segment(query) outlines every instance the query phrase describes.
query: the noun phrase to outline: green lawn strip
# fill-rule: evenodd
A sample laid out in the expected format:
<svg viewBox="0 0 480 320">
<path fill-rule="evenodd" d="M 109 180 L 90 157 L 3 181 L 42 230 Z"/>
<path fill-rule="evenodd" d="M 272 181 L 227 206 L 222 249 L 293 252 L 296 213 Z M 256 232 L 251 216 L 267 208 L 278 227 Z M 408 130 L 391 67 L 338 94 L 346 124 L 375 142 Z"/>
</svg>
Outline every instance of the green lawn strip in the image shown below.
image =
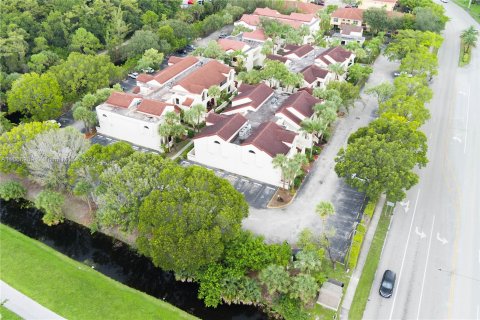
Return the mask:
<svg viewBox="0 0 480 320">
<path fill-rule="evenodd" d="M 13 287 L 52 311 L 68 319 L 192 319 L 196 318 L 169 304 L 120 283 L 103 275 L 87 266 L 73 260 L 51 248 L 16 231 L 2 224 L 0 228 L 1 279 Z"/>
<path fill-rule="evenodd" d="M 384 208 L 376 229 L 364 267 L 356 289 L 352 304 L 349 313 L 349 319 L 362 319 L 362 318 L 374 280 L 375 275 L 388 228 L 390 222 L 391 216 L 390 214 L 385 214 L 385 208 Z"/>
<path fill-rule="evenodd" d="M 0 305 L 0 319 L 3 320 L 21 320 L 22 318 L 2 305 Z"/>
<path fill-rule="evenodd" d="M 480 5 L 472 3 L 470 9 L 468 9 L 468 6 L 469 0 L 453 0 L 454 4 L 455 3 L 466 10 L 479 24 L 480 22 Z"/>
</svg>

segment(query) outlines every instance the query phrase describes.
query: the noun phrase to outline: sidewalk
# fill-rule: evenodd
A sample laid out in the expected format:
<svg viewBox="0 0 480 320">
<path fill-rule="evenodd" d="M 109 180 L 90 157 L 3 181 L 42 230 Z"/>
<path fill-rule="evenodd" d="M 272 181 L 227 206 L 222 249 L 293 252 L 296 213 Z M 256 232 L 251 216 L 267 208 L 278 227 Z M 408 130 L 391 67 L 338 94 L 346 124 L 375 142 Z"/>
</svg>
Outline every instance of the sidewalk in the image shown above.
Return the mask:
<svg viewBox="0 0 480 320">
<path fill-rule="evenodd" d="M 355 270 L 353 272 L 344 297 L 341 308 L 340 319 L 348 319 L 349 312 L 358 283 L 364 267 L 377 226 L 379 220 L 385 203 L 386 199 L 385 195 L 382 195 L 379 200 L 376 207 L 372 220 L 366 234 Z"/>
<path fill-rule="evenodd" d="M 54 313 L 10 286 L 4 282 L 0 280 L 0 300 L 1 302 L 5 301 L 4 306 L 21 317 L 28 320 L 59 320 L 66 319 Z"/>
<path fill-rule="evenodd" d="M 171 159 L 172 160 L 174 160 L 182 154 L 186 149 L 190 147 L 193 142 L 193 139 L 189 142 L 174 155 Z"/>
</svg>

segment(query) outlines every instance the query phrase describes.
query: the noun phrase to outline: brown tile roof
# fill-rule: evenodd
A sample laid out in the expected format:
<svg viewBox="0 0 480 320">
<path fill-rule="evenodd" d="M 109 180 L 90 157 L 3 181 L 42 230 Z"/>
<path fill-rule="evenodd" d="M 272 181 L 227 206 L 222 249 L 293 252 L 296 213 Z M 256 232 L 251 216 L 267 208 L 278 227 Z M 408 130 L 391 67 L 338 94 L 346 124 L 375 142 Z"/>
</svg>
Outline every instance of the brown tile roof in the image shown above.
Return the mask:
<svg viewBox="0 0 480 320">
<path fill-rule="evenodd" d="M 251 106 L 256 109 L 265 102 L 265 100 L 273 94 L 274 90 L 268 86 L 263 83 L 259 83 L 261 84 L 255 85 L 241 84 L 238 90 L 239 94 L 232 100 L 232 105 L 237 101 L 248 98 L 252 101 L 239 105 L 236 105 L 232 107 L 227 109 L 227 111 L 239 109 L 246 107 Z"/>
<path fill-rule="evenodd" d="M 318 11 L 323 10 L 323 6 L 312 3 L 296 1 L 285 1 L 285 7 L 291 9 L 295 9 L 300 12 L 302 13 L 311 14 L 316 14 Z"/>
<path fill-rule="evenodd" d="M 233 50 L 234 51 L 238 50 L 242 50 L 247 44 L 241 41 L 234 40 L 228 39 L 220 39 L 217 41 L 220 47 L 225 51 Z"/>
<path fill-rule="evenodd" d="M 288 50 L 290 50 L 283 55 L 295 54 L 300 58 L 302 58 L 303 57 L 314 50 L 314 48 L 310 45 L 306 44 L 306 45 L 299 46 L 293 45 L 288 45 L 284 47 Z M 289 49 L 286 48 L 288 47 Z"/>
<path fill-rule="evenodd" d="M 273 18 L 278 19 L 278 18 L 283 19 L 297 21 L 306 22 L 310 22 L 315 18 L 315 14 L 296 13 L 292 13 L 289 15 L 285 15 L 280 13 L 276 10 L 275 10 L 268 8 L 256 8 L 256 9 L 253 14 L 260 16 Z"/>
<path fill-rule="evenodd" d="M 357 32 L 363 33 L 363 29 L 361 26 L 357 26 L 348 24 L 341 24 L 340 27 L 340 33 L 345 35 L 349 35 L 353 32 Z"/>
<path fill-rule="evenodd" d="M 204 90 L 209 88 L 213 85 L 220 85 L 221 82 L 227 79 L 228 73 L 233 69 L 227 66 L 228 65 L 223 64 L 216 60 L 211 60 L 203 66 L 188 75 L 177 83 L 188 91 L 192 93 L 200 94 Z"/>
<path fill-rule="evenodd" d="M 173 56 L 173 55 L 169 57 L 168 62 L 167 62 L 169 66 L 174 64 L 178 62 L 183 60 L 184 58 L 176 56 Z"/>
<path fill-rule="evenodd" d="M 288 59 L 288 58 L 278 55 L 270 54 L 265 57 L 270 60 L 279 61 L 285 63 L 291 59 Z"/>
<path fill-rule="evenodd" d="M 151 75 L 145 73 L 141 73 L 137 78 L 136 81 L 142 83 L 146 83 L 152 80 L 154 80 L 154 77 Z"/>
<path fill-rule="evenodd" d="M 248 39 L 259 40 L 263 41 L 267 40 L 267 37 L 264 32 L 263 29 L 257 29 L 251 32 L 244 32 L 242 36 L 244 39 Z"/>
<path fill-rule="evenodd" d="M 242 144 L 242 146 L 252 145 L 271 156 L 272 158 L 279 154 L 288 154 L 291 148 L 291 147 L 286 144 L 292 144 L 297 134 L 291 131 L 285 129 L 273 122 L 269 121 L 261 124 Z"/>
<path fill-rule="evenodd" d="M 316 104 L 321 102 L 322 100 L 314 97 L 305 91 L 297 91 L 296 93 L 291 95 L 287 100 L 285 100 L 280 108 L 277 112 L 283 114 L 289 118 L 296 123 L 300 124 L 303 119 L 298 118 L 297 116 L 290 111 L 291 109 L 295 110 L 306 118 L 310 118 L 314 113 L 313 106 Z"/>
<path fill-rule="evenodd" d="M 260 20 L 259 16 L 250 14 L 243 14 L 241 18 L 240 17 L 240 21 L 242 21 L 249 25 L 254 26 L 256 26 L 260 24 Z"/>
<path fill-rule="evenodd" d="M 114 106 L 123 108 L 127 108 L 131 105 L 132 101 L 136 98 L 141 98 L 141 96 L 139 95 L 132 94 L 121 92 L 112 92 L 111 94 L 105 103 Z"/>
<path fill-rule="evenodd" d="M 320 54 L 320 55 L 315 58 L 322 60 L 325 64 L 329 65 L 333 63 L 341 63 L 345 61 L 351 56 L 352 52 L 349 51 L 340 46 L 336 46 L 338 47 L 333 47 L 328 49 Z"/>
<path fill-rule="evenodd" d="M 336 10 L 331 14 L 331 17 L 336 18 L 344 19 L 357 20 L 362 21 L 363 19 L 363 9 L 353 8 L 340 8 Z"/>
<path fill-rule="evenodd" d="M 194 65 L 199 61 L 196 57 L 189 56 L 184 58 L 175 57 L 174 61 L 175 61 L 173 65 L 171 65 L 159 72 L 153 76 L 154 80 L 155 80 L 161 84 L 163 84 L 167 82 L 178 75 Z M 173 56 L 169 58 L 172 59 Z"/>
<path fill-rule="evenodd" d="M 233 136 L 237 132 L 249 121 L 240 114 L 230 115 L 217 114 L 213 113 L 209 113 L 206 119 L 207 124 L 211 124 L 203 128 L 193 139 L 197 139 L 209 136 L 217 135 L 225 141 L 229 141 Z"/>
<path fill-rule="evenodd" d="M 138 106 L 136 111 L 152 115 L 159 116 L 163 115 L 163 114 L 165 110 L 168 106 L 174 106 L 171 104 L 169 104 L 162 101 L 149 99 L 142 99 L 141 103 Z"/>
<path fill-rule="evenodd" d="M 191 106 L 194 100 L 195 99 L 189 98 L 187 98 L 182 104 L 182 105 L 187 106 Z"/>
<path fill-rule="evenodd" d="M 325 79 L 329 72 L 329 71 L 318 66 L 314 65 L 310 65 L 300 71 L 303 75 L 306 82 L 310 84 L 317 80 L 317 78 L 324 79 Z"/>
<path fill-rule="evenodd" d="M 135 86 L 132 90 L 132 93 L 136 94 L 140 93 L 141 90 L 139 86 Z"/>
</svg>

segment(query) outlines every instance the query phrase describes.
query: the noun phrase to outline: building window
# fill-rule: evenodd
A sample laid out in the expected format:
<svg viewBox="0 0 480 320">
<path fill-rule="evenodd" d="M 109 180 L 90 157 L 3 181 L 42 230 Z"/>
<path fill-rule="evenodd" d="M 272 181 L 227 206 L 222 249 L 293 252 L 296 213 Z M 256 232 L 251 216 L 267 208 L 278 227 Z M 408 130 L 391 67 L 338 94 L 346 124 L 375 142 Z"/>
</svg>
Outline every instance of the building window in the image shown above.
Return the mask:
<svg viewBox="0 0 480 320">
<path fill-rule="evenodd" d="M 148 126 L 144 126 L 145 129 L 149 129 L 149 127 Z"/>
<path fill-rule="evenodd" d="M 175 99 L 174 103 L 177 104 L 181 103 L 179 102 L 179 98 L 175 98 Z"/>
<path fill-rule="evenodd" d="M 255 151 L 251 150 L 249 150 L 249 153 L 254 154 L 256 154 Z"/>
<path fill-rule="evenodd" d="M 215 144 L 220 144 L 220 142 L 218 141 L 214 141 Z"/>
<path fill-rule="evenodd" d="M 358 21 L 353 21 L 353 25 L 358 25 Z"/>
<path fill-rule="evenodd" d="M 334 18 L 333 20 L 334 22 L 338 22 L 338 18 Z"/>
</svg>

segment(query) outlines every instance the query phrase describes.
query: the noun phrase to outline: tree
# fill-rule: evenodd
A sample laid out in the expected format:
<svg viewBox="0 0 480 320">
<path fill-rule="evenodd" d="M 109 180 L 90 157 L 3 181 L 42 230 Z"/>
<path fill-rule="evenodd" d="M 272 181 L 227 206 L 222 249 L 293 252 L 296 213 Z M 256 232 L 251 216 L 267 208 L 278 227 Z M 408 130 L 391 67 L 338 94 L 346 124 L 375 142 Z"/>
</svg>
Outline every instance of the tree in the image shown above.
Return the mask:
<svg viewBox="0 0 480 320">
<path fill-rule="evenodd" d="M 221 96 L 221 88 L 217 85 L 212 85 L 212 86 L 208 88 L 208 95 L 209 97 L 214 99 L 214 104 L 216 107 L 217 103 L 217 99 Z"/>
<path fill-rule="evenodd" d="M 8 27 L 6 38 L 2 35 L 0 39 L 0 63 L 1 69 L 9 72 L 9 73 L 18 71 L 21 72 L 24 67 L 25 63 L 25 56 L 28 50 L 28 44 L 25 40 L 27 33 L 21 28 L 17 28 L 15 24 Z"/>
<path fill-rule="evenodd" d="M 49 188 L 64 188 L 68 182 L 67 172 L 70 165 L 84 152 L 88 149 L 89 143 L 78 130 L 72 127 L 56 130 L 50 130 L 43 133 L 39 134 L 33 139 L 27 142 L 23 147 L 23 151 L 24 159 L 28 159 L 26 165 L 33 180 Z"/>
<path fill-rule="evenodd" d="M 366 80 L 373 71 L 373 68 L 367 65 L 363 65 L 356 63 L 355 62 L 348 70 L 348 81 L 354 84 L 356 84 L 364 80 Z"/>
<path fill-rule="evenodd" d="M 374 121 L 367 127 L 362 128 L 350 136 L 346 149 L 341 149 L 337 156 L 335 170 L 339 176 L 345 178 L 347 183 L 361 192 L 365 192 L 368 197 L 374 199 L 384 192 L 391 201 L 401 201 L 405 196 L 405 192 L 418 182 L 418 175 L 412 171 L 416 166 L 423 167 L 427 162 L 426 153 L 427 149 L 425 133 L 417 130 L 419 122 L 409 122 L 406 118 L 392 114 L 387 114 Z"/>
<path fill-rule="evenodd" d="M 200 104 L 195 104 L 189 109 L 184 111 L 183 120 L 194 127 L 194 130 L 198 132 L 198 127 L 201 122 L 202 121 L 207 110 L 206 110 L 205 106 L 204 106 Z"/>
<path fill-rule="evenodd" d="M 36 54 L 31 55 L 30 59 L 31 60 L 27 63 L 30 70 L 30 71 L 35 72 L 40 74 L 47 70 L 50 66 L 57 64 L 57 63 L 60 59 L 60 57 L 55 53 L 51 51 L 46 50 Z"/>
<path fill-rule="evenodd" d="M 275 50 L 275 46 L 272 40 L 269 39 L 264 42 L 262 47 L 261 52 L 264 55 L 273 54 L 275 53 L 274 48 Z"/>
<path fill-rule="evenodd" d="M 335 209 L 332 203 L 328 201 L 323 201 L 316 205 L 316 212 L 320 217 L 322 221 L 323 233 L 323 238 L 321 244 L 324 246 L 328 253 L 330 261 L 331 261 L 333 269 L 335 269 L 335 260 L 332 253 L 331 244 L 331 238 L 334 236 L 335 232 L 334 228 L 327 229 L 327 221 L 329 217 L 335 215 Z"/>
<path fill-rule="evenodd" d="M 343 66 L 339 63 L 334 63 L 329 65 L 328 66 L 328 70 L 333 73 L 334 73 L 335 77 L 335 79 L 337 82 L 340 78 L 345 72 L 345 70 Z"/>
<path fill-rule="evenodd" d="M 74 51 L 77 51 L 81 53 L 90 54 L 95 54 L 97 50 L 98 50 L 102 47 L 99 41 L 95 36 L 95 35 L 88 31 L 84 28 L 78 28 L 73 35 L 71 40 L 70 49 Z"/>
<path fill-rule="evenodd" d="M 119 46 L 121 45 L 129 31 L 130 27 L 124 20 L 123 16 L 123 12 L 120 6 L 112 12 L 110 22 L 107 26 L 106 30 L 105 39 L 106 45 L 111 56 L 113 61 L 117 61 L 120 57 Z"/>
<path fill-rule="evenodd" d="M 283 78 L 279 79 L 282 85 L 285 86 L 285 89 L 287 92 L 290 86 L 292 87 L 292 92 L 295 87 L 300 87 L 303 82 L 304 78 L 302 73 L 296 73 L 290 72 L 284 75 Z"/>
<path fill-rule="evenodd" d="M 426 7 L 418 7 L 413 10 L 413 12 L 415 15 L 415 19 L 414 28 L 417 30 L 426 31 L 430 31 L 439 33 L 441 31 L 445 28 L 445 22 L 440 19 L 442 18 L 438 16 L 438 14 L 433 11 L 432 8 Z"/>
<path fill-rule="evenodd" d="M 376 96 L 377 101 L 378 105 L 388 100 L 393 94 L 395 89 L 394 85 L 389 82 L 384 82 L 374 87 L 367 88 L 365 91 L 366 94 Z"/>
<path fill-rule="evenodd" d="M 286 190 L 287 177 L 287 173 L 289 162 L 287 157 L 283 154 L 277 154 L 272 160 L 273 167 L 276 168 L 280 169 L 281 172 L 282 188 Z"/>
<path fill-rule="evenodd" d="M 110 83 L 117 79 L 121 76 L 121 69 L 113 65 L 110 61 L 108 56 L 104 55 L 84 55 L 73 51 L 64 62 L 58 65 L 51 67 L 48 73 L 55 77 L 59 84 L 63 95 L 66 101 L 73 101 L 87 92 L 94 92 L 98 89 L 108 87 Z"/>
<path fill-rule="evenodd" d="M 260 282 L 265 286 L 269 294 L 272 296 L 276 293 L 284 293 L 282 294 L 288 293 L 291 283 L 289 274 L 283 266 L 276 265 L 272 264 L 267 267 L 260 272 L 259 277 Z"/>
<path fill-rule="evenodd" d="M 31 122 L 29 123 L 22 123 L 19 125 L 14 127 L 9 131 L 3 133 L 0 137 L 0 160 L 0 171 L 7 173 L 15 173 L 24 176 L 29 172 L 24 162 L 22 151 L 24 145 L 28 142 L 33 139 L 39 134 L 46 131 L 58 129 L 59 127 L 58 123 L 46 122 Z"/>
<path fill-rule="evenodd" d="M 348 82 L 343 82 L 333 81 L 327 84 L 327 89 L 333 89 L 338 91 L 340 95 L 342 106 L 349 112 L 350 107 L 354 106 L 355 101 L 360 98 L 360 88 Z"/>
<path fill-rule="evenodd" d="M 317 137 L 323 133 L 326 127 L 325 121 L 321 118 L 305 118 L 301 123 L 301 130 L 310 135 L 310 140 L 312 141 L 312 145 L 310 149 L 310 157 L 312 157 L 313 149 L 313 145 L 314 145 L 313 141 L 314 136 L 318 136 Z"/>
<path fill-rule="evenodd" d="M 296 177 L 298 177 L 304 165 L 308 164 L 308 160 L 304 153 L 298 153 L 293 156 L 293 157 L 289 159 L 287 169 L 286 176 L 288 183 L 289 181 L 289 186 L 293 186 L 293 182 Z"/>
<path fill-rule="evenodd" d="M 294 299 L 299 299 L 304 305 L 308 303 L 316 297 L 319 289 L 319 287 L 315 279 L 311 275 L 305 274 L 300 274 L 292 278 L 292 282 L 289 293 L 289 296 Z"/>
<path fill-rule="evenodd" d="M 150 10 L 148 10 L 141 16 L 141 20 L 144 28 L 147 29 L 153 30 L 157 28 L 158 27 L 159 17 L 156 13 Z"/>
<path fill-rule="evenodd" d="M 387 12 L 385 8 L 367 8 L 363 13 L 363 20 L 370 28 L 373 33 L 376 34 L 381 31 L 385 31 L 388 27 L 388 17 Z"/>
<path fill-rule="evenodd" d="M 252 71 L 246 72 L 243 71 L 238 74 L 237 78 L 238 80 L 248 84 L 256 84 L 260 83 L 263 79 L 262 78 L 263 76 L 261 71 L 253 69 Z"/>
<path fill-rule="evenodd" d="M 303 273 L 310 274 L 321 271 L 322 262 L 321 259 L 322 257 L 318 255 L 318 250 L 303 250 L 298 252 L 296 256 L 296 260 L 294 262 L 294 267 L 298 269 Z"/>
<path fill-rule="evenodd" d="M 461 32 L 461 38 L 465 47 L 465 53 L 469 53 L 470 52 L 470 48 L 475 47 L 478 40 L 478 36 L 479 32 L 473 25 Z"/>
<path fill-rule="evenodd" d="M 214 40 L 210 40 L 205 47 L 198 47 L 198 48 L 194 50 L 193 54 L 196 55 L 202 56 L 207 58 L 218 59 L 223 59 L 225 55 L 225 53 L 218 43 Z"/>
<path fill-rule="evenodd" d="M 0 136 L 4 133 L 12 129 L 13 125 L 5 116 L 6 113 L 2 112 L 0 112 Z"/>
<path fill-rule="evenodd" d="M 55 78 L 48 74 L 39 75 L 36 73 L 29 73 L 23 75 L 13 83 L 12 89 L 7 94 L 7 100 L 9 107 L 9 113 L 18 112 L 22 113 L 25 117 L 35 121 L 41 121 L 56 118 L 60 113 L 63 99 L 58 82 Z"/>
<path fill-rule="evenodd" d="M 195 166 L 184 168 L 175 165 L 175 171 L 168 170 L 159 174 L 164 183 L 161 190 L 153 190 L 145 199 L 139 210 L 138 238 L 137 243 L 140 252 L 152 258 L 153 263 L 165 270 L 179 271 L 194 274 L 200 270 L 218 261 L 221 257 L 224 250 L 224 244 L 234 237 L 240 231 L 242 219 L 247 215 L 248 207 L 242 195 L 235 190 L 226 180 L 216 177 L 214 173 L 207 169 Z"/>
<path fill-rule="evenodd" d="M 65 200 L 63 195 L 57 192 L 52 191 L 48 190 L 42 190 L 37 196 L 35 200 L 35 206 L 39 209 L 44 211 L 45 213 L 42 219 L 44 223 L 49 226 L 56 225 L 64 221 L 64 215 L 62 211 L 62 208 Z"/>
<path fill-rule="evenodd" d="M 399 30 L 395 36 L 393 41 L 388 45 L 385 51 L 385 55 L 391 60 L 402 60 L 408 53 L 417 51 L 419 47 L 423 46 L 424 47 L 434 49 L 438 49 L 443 41 L 443 39 L 440 35 L 433 32 L 428 31 L 422 32 L 423 31 L 405 30 Z"/>
<path fill-rule="evenodd" d="M 160 136 L 166 140 L 166 144 L 167 152 L 171 151 L 170 150 L 170 144 L 172 143 L 171 139 L 178 138 L 182 136 L 186 133 L 186 129 L 180 122 L 180 117 L 177 113 L 173 112 L 166 112 L 163 123 L 159 126 L 158 130 Z"/>
<path fill-rule="evenodd" d="M 12 180 L 0 183 L 0 199 L 5 199 L 3 200 L 9 201 L 11 200 L 25 198 L 27 194 L 27 190 L 23 186 L 22 184 L 16 181 Z"/>
<path fill-rule="evenodd" d="M 96 124 L 97 120 L 96 112 L 90 110 L 83 106 L 77 106 L 73 111 L 73 116 L 74 120 L 78 121 L 82 121 L 84 123 L 85 133 L 89 133 L 92 127 Z"/>
<path fill-rule="evenodd" d="M 160 65 L 163 61 L 164 57 L 163 53 L 158 52 L 158 50 L 152 48 L 145 51 L 143 55 L 137 63 L 136 68 L 139 70 L 147 69 L 149 68 L 158 69 Z"/>
<path fill-rule="evenodd" d="M 438 62 L 437 56 L 424 47 L 420 47 L 417 51 L 407 54 L 405 58 L 401 62 L 399 70 L 412 75 L 424 74 L 431 80 L 432 76 L 437 74 Z"/>
<path fill-rule="evenodd" d="M 152 31 L 148 30 L 137 30 L 134 34 L 129 40 L 127 44 L 122 47 L 124 58 L 130 58 L 142 54 L 149 49 L 156 49 L 156 50 L 160 49 L 159 44 L 160 39 L 158 35 Z"/>
</svg>

